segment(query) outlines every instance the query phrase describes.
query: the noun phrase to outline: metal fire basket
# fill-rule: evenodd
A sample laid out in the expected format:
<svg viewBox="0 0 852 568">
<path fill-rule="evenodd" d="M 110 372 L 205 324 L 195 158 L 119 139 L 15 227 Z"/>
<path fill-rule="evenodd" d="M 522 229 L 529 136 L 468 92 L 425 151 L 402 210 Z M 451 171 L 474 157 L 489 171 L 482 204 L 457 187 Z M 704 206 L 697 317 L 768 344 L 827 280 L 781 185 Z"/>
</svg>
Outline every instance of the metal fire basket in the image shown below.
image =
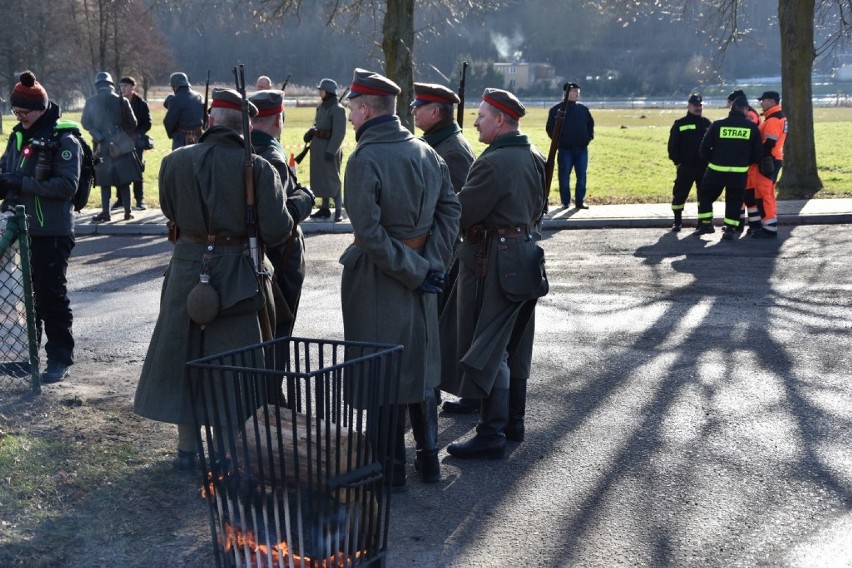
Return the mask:
<svg viewBox="0 0 852 568">
<path fill-rule="evenodd" d="M 210 522 L 217 566 L 313 568 L 384 566 L 387 548 L 394 433 L 402 346 L 295 338 L 287 337 L 187 363 L 199 435 L 202 493 L 209 505 Z"/>
</svg>

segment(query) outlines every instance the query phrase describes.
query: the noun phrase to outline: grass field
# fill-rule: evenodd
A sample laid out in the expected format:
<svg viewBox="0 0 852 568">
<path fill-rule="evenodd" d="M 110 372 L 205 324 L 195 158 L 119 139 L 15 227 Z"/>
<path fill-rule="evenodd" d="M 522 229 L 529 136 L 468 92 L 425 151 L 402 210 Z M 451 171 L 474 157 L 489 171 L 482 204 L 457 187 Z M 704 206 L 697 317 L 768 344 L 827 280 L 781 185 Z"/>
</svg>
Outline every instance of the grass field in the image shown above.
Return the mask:
<svg viewBox="0 0 852 568">
<path fill-rule="evenodd" d="M 592 204 L 637 203 L 665 203 L 670 201 L 674 169 L 667 157 L 666 146 L 669 129 L 673 121 L 685 113 L 685 109 L 593 109 L 596 136 L 591 146 L 588 176 L 587 201 Z M 818 167 L 824 188 L 816 197 L 852 197 L 852 148 L 848 144 L 852 131 L 852 108 L 816 108 L 814 112 Z M 150 133 L 155 140 L 155 149 L 145 153 L 145 200 L 150 205 L 158 205 L 157 178 L 160 162 L 170 148 L 170 140 L 166 137 L 162 122 L 165 111 L 159 102 L 151 104 L 154 127 Z M 314 115 L 314 107 L 288 107 L 286 111 L 286 127 L 281 141 L 287 151 L 296 154 L 302 149 L 302 134 L 311 126 Z M 533 108 L 521 122 L 522 131 L 546 154 L 550 146 L 544 129 L 548 109 Z M 477 141 L 477 134 L 473 126 L 477 110 L 468 107 L 465 117 L 466 135 L 478 155 L 485 146 Z M 356 143 L 350 124 L 344 144 L 344 162 Z M 310 184 L 308 160 L 296 168 L 302 184 Z M 707 108 L 704 115 L 713 120 L 725 117 L 727 110 L 720 108 Z M 558 183 L 555 178 L 551 190 L 551 203 L 558 203 Z M 99 207 L 99 192 L 96 188 L 88 205 Z M 79 121 L 79 113 L 68 113 L 67 118 Z"/>
</svg>

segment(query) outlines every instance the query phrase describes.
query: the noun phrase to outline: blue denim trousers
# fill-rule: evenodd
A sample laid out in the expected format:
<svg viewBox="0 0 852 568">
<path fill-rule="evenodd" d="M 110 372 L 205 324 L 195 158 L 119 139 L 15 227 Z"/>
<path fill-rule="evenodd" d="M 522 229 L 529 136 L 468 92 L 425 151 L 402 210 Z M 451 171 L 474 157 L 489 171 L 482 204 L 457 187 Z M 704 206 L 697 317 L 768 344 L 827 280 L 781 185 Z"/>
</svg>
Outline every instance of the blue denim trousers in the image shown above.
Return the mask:
<svg viewBox="0 0 852 568">
<path fill-rule="evenodd" d="M 583 205 L 586 192 L 586 175 L 588 163 L 588 147 L 580 148 L 559 148 L 558 153 L 558 170 L 560 190 L 560 196 L 562 205 L 567 206 L 571 203 L 571 188 L 570 179 L 572 168 L 576 176 L 575 199 L 575 205 Z"/>
</svg>

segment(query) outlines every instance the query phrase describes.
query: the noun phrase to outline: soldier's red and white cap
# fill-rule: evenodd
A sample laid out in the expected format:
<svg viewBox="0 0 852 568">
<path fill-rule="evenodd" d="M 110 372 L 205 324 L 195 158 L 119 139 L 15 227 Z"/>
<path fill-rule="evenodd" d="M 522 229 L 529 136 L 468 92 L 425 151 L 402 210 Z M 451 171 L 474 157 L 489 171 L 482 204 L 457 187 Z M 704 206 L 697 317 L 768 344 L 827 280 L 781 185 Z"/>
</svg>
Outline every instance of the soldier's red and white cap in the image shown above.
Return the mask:
<svg viewBox="0 0 852 568">
<path fill-rule="evenodd" d="M 262 117 L 275 115 L 284 111 L 283 92 L 278 90 L 263 90 L 253 93 L 248 97 L 249 101 L 258 108 L 257 116 Z"/>
<path fill-rule="evenodd" d="M 353 79 L 347 99 L 355 98 L 362 95 L 395 96 L 400 94 L 401 90 L 398 85 L 386 77 L 375 72 L 356 67 L 353 74 Z"/>
<path fill-rule="evenodd" d="M 418 106 L 432 103 L 447 104 L 457 104 L 461 101 L 456 93 L 443 85 L 437 84 L 414 82 L 415 99 L 410 106 Z"/>
<path fill-rule="evenodd" d="M 482 100 L 514 119 L 518 120 L 526 114 L 525 106 L 521 102 L 514 94 L 505 90 L 493 88 L 486 88 L 481 96 Z"/>
<path fill-rule="evenodd" d="M 240 111 L 242 108 L 242 97 L 237 91 L 232 89 L 214 88 L 212 92 L 212 99 L 211 108 L 225 108 Z M 248 103 L 250 117 L 257 116 L 258 110 L 256 106 L 250 101 Z"/>
</svg>

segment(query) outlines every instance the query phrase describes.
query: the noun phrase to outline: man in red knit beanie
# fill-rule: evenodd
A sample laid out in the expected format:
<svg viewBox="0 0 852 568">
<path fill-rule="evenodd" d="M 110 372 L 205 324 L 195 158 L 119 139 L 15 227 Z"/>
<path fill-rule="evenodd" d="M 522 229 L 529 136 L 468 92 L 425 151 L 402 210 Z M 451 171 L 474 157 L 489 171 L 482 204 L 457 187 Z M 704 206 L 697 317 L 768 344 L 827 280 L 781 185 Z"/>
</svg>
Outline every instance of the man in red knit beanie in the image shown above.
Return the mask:
<svg viewBox="0 0 852 568">
<path fill-rule="evenodd" d="M 29 219 L 32 281 L 35 304 L 37 333 L 40 341 L 43 331 L 46 336 L 47 367 L 41 377 L 43 383 L 57 383 L 65 377 L 74 360 L 74 341 L 72 333 L 72 314 L 66 288 L 66 272 L 71 251 L 75 244 L 73 202 L 80 174 L 82 155 L 81 146 L 69 130 L 80 127 L 75 123 L 61 119 L 61 109 L 49 100 L 47 93 L 31 71 L 23 71 L 10 96 L 11 109 L 19 123 L 14 127 L 0 162 L 0 193 L 4 208 L 23 204 Z"/>
</svg>

